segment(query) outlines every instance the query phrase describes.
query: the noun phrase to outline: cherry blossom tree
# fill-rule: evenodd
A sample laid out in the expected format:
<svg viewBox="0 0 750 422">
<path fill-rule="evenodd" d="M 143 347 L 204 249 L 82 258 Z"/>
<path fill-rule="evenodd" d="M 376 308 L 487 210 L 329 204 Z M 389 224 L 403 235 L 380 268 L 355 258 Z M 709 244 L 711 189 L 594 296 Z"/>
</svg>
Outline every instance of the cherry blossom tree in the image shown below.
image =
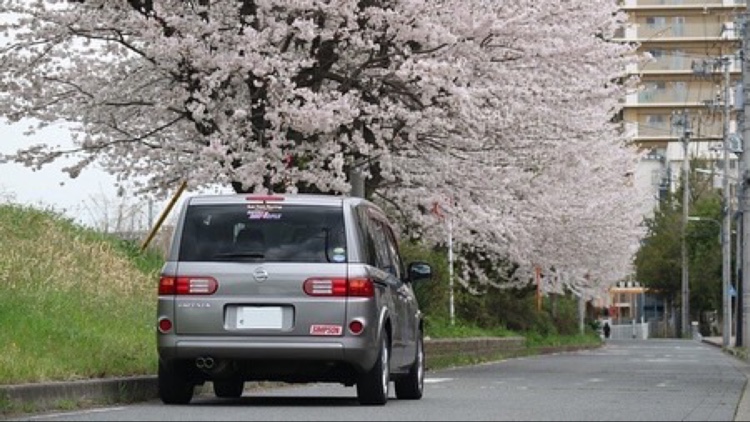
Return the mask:
<svg viewBox="0 0 750 422">
<path fill-rule="evenodd" d="M 0 28 L 11 41 L 0 51 L 0 114 L 13 121 L 32 118 L 40 127 L 62 121 L 72 125 L 75 147 L 64 150 L 44 143 L 21 150 L 10 158 L 36 168 L 61 157 L 76 156 L 78 163 L 65 169 L 73 178 L 95 161 L 140 191 L 164 195 L 184 180 L 192 189 L 219 184 L 231 186 L 238 192 L 321 192 L 351 194 L 357 173 L 364 177 L 363 193 L 398 215 L 403 231 L 430 244 L 445 244 L 443 221 L 429 211 L 440 205 L 451 220 L 462 273 L 460 279 L 512 287 L 529 283 L 534 266 L 544 267 L 548 279 L 578 291 L 619 280 L 630 271 L 633 244 L 637 244 L 640 198 L 626 180 L 638 157 L 613 121 L 628 84 L 625 67 L 634 60 L 633 47 L 609 40 L 624 18 L 612 0 L 279 0 L 196 1 L 102 0 L 55 1 L 0 0 L 0 10 L 7 18 Z"/>
</svg>

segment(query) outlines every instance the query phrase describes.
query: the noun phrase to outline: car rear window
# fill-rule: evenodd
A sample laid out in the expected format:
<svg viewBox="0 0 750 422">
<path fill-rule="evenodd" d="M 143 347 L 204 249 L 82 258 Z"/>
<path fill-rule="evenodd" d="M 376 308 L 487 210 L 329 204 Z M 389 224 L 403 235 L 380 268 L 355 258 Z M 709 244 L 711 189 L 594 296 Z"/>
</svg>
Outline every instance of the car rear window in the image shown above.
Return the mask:
<svg viewBox="0 0 750 422">
<path fill-rule="evenodd" d="M 179 253 L 179 261 L 257 261 L 270 262 L 341 263 L 346 262 L 346 248 L 343 215 L 341 207 L 331 207 L 296 205 L 287 205 L 270 207 L 232 204 L 228 205 L 193 205 L 188 208 L 184 225 Z"/>
</svg>

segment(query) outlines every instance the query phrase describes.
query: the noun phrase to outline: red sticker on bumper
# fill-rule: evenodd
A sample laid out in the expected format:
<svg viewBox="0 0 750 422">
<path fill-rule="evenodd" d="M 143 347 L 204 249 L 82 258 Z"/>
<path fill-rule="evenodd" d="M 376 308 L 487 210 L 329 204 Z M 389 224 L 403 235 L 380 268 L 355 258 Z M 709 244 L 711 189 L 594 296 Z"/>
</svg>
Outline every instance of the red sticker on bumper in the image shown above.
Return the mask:
<svg viewBox="0 0 750 422">
<path fill-rule="evenodd" d="M 310 327 L 310 334 L 320 336 L 336 336 L 341 335 L 343 330 L 342 326 L 338 325 L 325 325 L 317 324 Z"/>
</svg>

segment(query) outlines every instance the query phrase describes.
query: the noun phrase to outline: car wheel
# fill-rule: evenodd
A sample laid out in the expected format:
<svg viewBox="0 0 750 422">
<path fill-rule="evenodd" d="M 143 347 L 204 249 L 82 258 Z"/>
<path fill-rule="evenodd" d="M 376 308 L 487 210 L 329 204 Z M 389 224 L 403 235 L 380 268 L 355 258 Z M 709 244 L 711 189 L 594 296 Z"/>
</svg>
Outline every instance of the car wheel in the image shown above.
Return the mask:
<svg viewBox="0 0 750 422">
<path fill-rule="evenodd" d="M 357 383 L 357 394 L 359 403 L 369 405 L 383 405 L 387 402 L 389 393 L 390 373 L 390 359 L 388 335 L 385 332 L 381 337 L 378 357 L 375 363 L 371 369 L 365 373 L 361 375 Z"/>
<path fill-rule="evenodd" d="M 180 365 L 176 363 L 170 364 L 159 361 L 158 368 L 158 390 L 159 396 L 163 403 L 168 404 L 188 404 L 192 399 L 194 392 L 194 385 L 189 378 L 188 368 L 184 365 Z"/>
<path fill-rule="evenodd" d="M 395 381 L 395 392 L 398 399 L 416 400 L 422 398 L 424 389 L 425 360 L 423 336 L 421 332 L 416 343 L 417 347 L 415 360 L 406 376 Z"/>
<path fill-rule="evenodd" d="M 222 380 L 213 382 L 213 386 L 214 392 L 217 397 L 224 398 L 238 398 L 242 396 L 244 389 L 244 380 L 229 379 L 231 380 Z"/>
</svg>

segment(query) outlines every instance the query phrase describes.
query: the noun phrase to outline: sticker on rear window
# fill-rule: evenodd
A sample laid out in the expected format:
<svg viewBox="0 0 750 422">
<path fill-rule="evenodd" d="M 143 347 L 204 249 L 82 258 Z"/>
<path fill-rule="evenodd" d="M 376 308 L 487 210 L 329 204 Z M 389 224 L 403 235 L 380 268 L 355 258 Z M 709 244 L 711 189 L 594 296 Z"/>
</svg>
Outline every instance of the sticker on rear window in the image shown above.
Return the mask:
<svg viewBox="0 0 750 422">
<path fill-rule="evenodd" d="M 247 207 L 248 210 L 265 210 L 270 211 L 279 210 L 283 209 L 281 205 L 259 204 L 248 204 Z"/>
<path fill-rule="evenodd" d="M 248 210 L 248 218 L 252 220 L 264 219 L 265 220 L 280 220 L 283 214 L 279 213 L 273 213 L 266 211 L 256 211 Z"/>
<path fill-rule="evenodd" d="M 337 262 L 345 262 L 346 258 L 345 253 L 345 249 L 342 247 L 337 247 L 333 249 L 332 261 Z"/>
</svg>

